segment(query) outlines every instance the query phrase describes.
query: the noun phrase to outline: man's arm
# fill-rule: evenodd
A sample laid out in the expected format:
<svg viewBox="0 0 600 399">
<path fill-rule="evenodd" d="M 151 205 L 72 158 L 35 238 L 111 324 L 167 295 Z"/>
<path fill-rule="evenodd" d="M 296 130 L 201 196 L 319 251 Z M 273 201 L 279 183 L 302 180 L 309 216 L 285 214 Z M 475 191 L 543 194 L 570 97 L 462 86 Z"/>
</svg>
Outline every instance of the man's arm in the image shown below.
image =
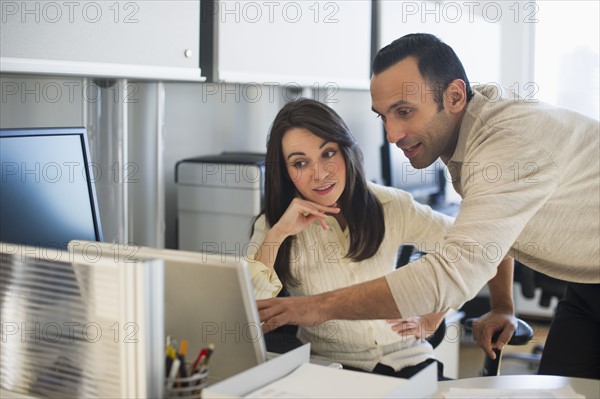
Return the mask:
<svg viewBox="0 0 600 399">
<path fill-rule="evenodd" d="M 516 320 L 514 316 L 514 305 L 512 293 L 514 268 L 514 259 L 508 256 L 498 266 L 497 274 L 488 283 L 491 311 L 478 319 L 474 326 L 473 334 L 478 343 L 489 357 L 494 359 L 495 355 L 492 349 L 496 347 L 500 350 L 509 341 L 515 330 L 516 324 Z M 502 331 L 496 343 L 491 342 L 492 337 L 495 331 Z"/>
<path fill-rule="evenodd" d="M 508 255 L 498 266 L 497 274 L 488 282 L 488 286 L 490 293 L 490 301 L 491 309 L 504 313 L 514 315 L 514 305 L 512 291 L 513 287 L 514 267 L 514 259 Z"/>
<path fill-rule="evenodd" d="M 265 333 L 286 324 L 309 326 L 317 325 L 333 319 L 358 320 L 369 319 L 393 319 L 402 317 L 397 307 L 385 277 L 317 295 L 311 296 L 276 298 L 257 301 L 260 317 L 264 323 L 263 329 Z"/>
</svg>

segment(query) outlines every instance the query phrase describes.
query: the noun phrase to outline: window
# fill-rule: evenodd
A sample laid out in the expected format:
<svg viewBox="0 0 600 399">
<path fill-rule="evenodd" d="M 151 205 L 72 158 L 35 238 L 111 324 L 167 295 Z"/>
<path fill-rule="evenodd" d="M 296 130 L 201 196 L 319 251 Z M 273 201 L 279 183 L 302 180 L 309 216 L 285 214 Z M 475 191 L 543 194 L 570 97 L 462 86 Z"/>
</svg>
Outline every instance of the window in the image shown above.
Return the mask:
<svg viewBox="0 0 600 399">
<path fill-rule="evenodd" d="M 535 97 L 541 101 L 571 109 L 599 120 L 599 73 L 599 19 L 600 11 L 598 1 L 551 1 L 545 0 L 537 2 L 535 30 L 535 63 L 534 74 L 537 92 Z"/>
</svg>

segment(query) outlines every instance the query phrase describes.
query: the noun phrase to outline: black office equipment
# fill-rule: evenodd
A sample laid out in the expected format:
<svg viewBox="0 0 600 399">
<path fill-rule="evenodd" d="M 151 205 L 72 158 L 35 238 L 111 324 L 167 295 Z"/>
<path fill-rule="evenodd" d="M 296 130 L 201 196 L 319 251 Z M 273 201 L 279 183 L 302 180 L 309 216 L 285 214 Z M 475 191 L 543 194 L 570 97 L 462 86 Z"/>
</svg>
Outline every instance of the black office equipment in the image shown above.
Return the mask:
<svg viewBox="0 0 600 399">
<path fill-rule="evenodd" d="M 0 241 L 9 243 L 59 249 L 66 249 L 69 241 L 75 239 L 97 241 L 102 241 L 102 234 L 94 185 L 95 179 L 106 178 L 109 171 L 95 170 L 89 156 L 88 141 L 85 127 L 59 128 L 0 129 L 0 153 L 1 167 L 0 190 Z"/>
</svg>

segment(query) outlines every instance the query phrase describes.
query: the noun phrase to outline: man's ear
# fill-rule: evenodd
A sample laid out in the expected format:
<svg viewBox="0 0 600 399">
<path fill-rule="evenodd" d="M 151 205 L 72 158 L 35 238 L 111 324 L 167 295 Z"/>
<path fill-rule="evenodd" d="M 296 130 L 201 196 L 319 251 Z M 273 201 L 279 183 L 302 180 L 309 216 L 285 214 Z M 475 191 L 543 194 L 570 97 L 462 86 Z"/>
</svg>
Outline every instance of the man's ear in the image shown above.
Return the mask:
<svg viewBox="0 0 600 399">
<path fill-rule="evenodd" d="M 449 84 L 444 93 L 444 108 L 451 112 L 461 112 L 466 107 L 467 99 L 466 89 L 466 85 L 464 81 L 460 79 L 456 79 Z"/>
</svg>

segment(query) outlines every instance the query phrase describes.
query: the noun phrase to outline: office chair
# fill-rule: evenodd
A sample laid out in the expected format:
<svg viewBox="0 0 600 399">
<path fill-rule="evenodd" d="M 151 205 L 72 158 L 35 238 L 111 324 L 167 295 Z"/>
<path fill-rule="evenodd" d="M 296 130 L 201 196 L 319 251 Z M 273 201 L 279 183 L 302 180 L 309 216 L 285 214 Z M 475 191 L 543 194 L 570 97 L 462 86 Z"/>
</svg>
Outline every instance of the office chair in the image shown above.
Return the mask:
<svg viewBox="0 0 600 399">
<path fill-rule="evenodd" d="M 517 260 L 515 260 L 514 275 L 514 281 L 519 283 L 521 288 L 521 292 L 524 297 L 530 299 L 534 298 L 536 288 L 541 288 L 541 296 L 538 304 L 543 307 L 549 307 L 553 296 L 560 300 L 564 295 L 567 284 L 567 282 L 546 275 L 529 268 Z"/>
<path fill-rule="evenodd" d="M 520 291 L 523 296 L 528 299 L 533 299 L 535 296 L 535 290 L 539 288 L 540 292 L 539 305 L 542 307 L 549 307 L 553 298 L 560 300 L 564 295 L 567 286 L 567 282 L 546 275 L 529 268 L 517 260 L 515 260 L 514 277 L 514 281 L 520 285 Z M 538 369 L 543 349 L 543 344 L 538 344 L 532 349 L 531 353 L 513 353 L 504 355 L 504 359 L 511 359 L 523 361 L 527 363 L 530 369 Z"/>
<path fill-rule="evenodd" d="M 514 281 L 519 283 L 522 296 L 528 299 L 533 299 L 535 296 L 535 290 L 539 288 L 541 292 L 539 301 L 539 305 L 543 307 L 549 307 L 553 296 L 560 300 L 564 295 L 567 282 L 553 278 L 529 268 L 515 259 L 514 277 Z M 507 353 L 503 355 L 495 351 L 497 360 L 493 360 L 485 355 L 484 365 L 479 375 L 488 376 L 498 375 L 502 359 L 508 360 L 508 359 L 526 362 L 528 366 L 531 370 L 537 370 L 540 362 L 543 349 L 543 344 L 539 344 L 534 347 L 530 353 Z M 533 337 L 533 331 L 531 327 L 521 319 L 517 319 L 517 328 L 515 333 L 508 344 L 511 345 L 526 345 Z M 475 318 L 470 318 L 466 320 L 465 325 L 467 332 L 472 332 L 472 323 Z M 493 338 L 493 340 L 497 339 L 497 333 Z"/>
<path fill-rule="evenodd" d="M 517 325 L 513 335 L 507 344 L 510 345 L 526 345 L 534 337 L 533 329 L 524 321 L 518 318 L 517 319 Z M 502 357 L 502 350 L 496 348 L 492 349 L 496 356 L 495 360 L 485 355 L 483 367 L 480 371 L 480 376 L 495 376 L 499 375 Z M 465 321 L 465 329 L 472 337 L 472 331 L 474 318 L 470 318 Z M 492 337 L 492 342 L 496 342 L 501 332 L 496 332 Z M 513 354 L 508 354 L 503 357 L 507 358 Z"/>
</svg>

